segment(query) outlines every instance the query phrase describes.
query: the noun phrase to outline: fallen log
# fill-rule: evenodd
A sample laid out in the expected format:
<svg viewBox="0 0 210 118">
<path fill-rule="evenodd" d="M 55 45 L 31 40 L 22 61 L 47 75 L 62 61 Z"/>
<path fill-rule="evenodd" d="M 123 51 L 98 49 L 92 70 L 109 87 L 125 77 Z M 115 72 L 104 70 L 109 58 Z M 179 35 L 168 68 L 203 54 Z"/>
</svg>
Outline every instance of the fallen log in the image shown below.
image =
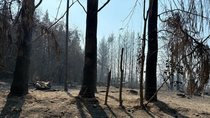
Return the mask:
<svg viewBox="0 0 210 118">
<path fill-rule="evenodd" d="M 51 87 L 51 82 L 49 80 L 48 82 L 42 81 L 36 81 L 35 85 L 34 86 L 37 90 L 41 90 L 50 89 Z"/>
</svg>

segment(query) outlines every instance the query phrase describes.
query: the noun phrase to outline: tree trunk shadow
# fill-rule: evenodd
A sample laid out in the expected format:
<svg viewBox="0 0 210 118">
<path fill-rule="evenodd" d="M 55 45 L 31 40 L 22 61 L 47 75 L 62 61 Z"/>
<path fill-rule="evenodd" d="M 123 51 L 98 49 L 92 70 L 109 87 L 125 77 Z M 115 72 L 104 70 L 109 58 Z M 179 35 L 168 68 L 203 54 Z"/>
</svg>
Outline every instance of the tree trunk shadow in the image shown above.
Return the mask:
<svg viewBox="0 0 210 118">
<path fill-rule="evenodd" d="M 109 110 L 115 118 L 117 118 L 116 114 L 113 112 L 109 105 L 106 105 Z"/>
<path fill-rule="evenodd" d="M 66 94 L 71 97 L 75 97 L 67 91 L 65 91 Z"/>
<path fill-rule="evenodd" d="M 84 118 L 86 118 L 86 116 L 82 108 L 83 108 L 82 104 L 79 102 L 77 102 L 77 108 L 79 112 L 81 117 Z"/>
<path fill-rule="evenodd" d="M 24 103 L 25 99 L 25 96 L 20 97 L 9 94 L 8 93 L 7 100 L 7 101 L 1 112 L 0 117 L 7 118 L 5 117 L 12 118 L 19 118 L 20 116 L 21 110 L 22 112 L 22 107 Z"/>
<path fill-rule="evenodd" d="M 147 114 L 151 116 L 151 118 L 156 118 L 150 113 L 151 112 L 146 109 L 144 109 Z"/>
<path fill-rule="evenodd" d="M 114 100 L 118 102 L 119 102 L 119 100 L 113 96 L 109 95 L 107 96 Z M 104 94 L 96 93 L 97 94 L 105 96 Z"/>
<path fill-rule="evenodd" d="M 161 111 L 173 117 L 177 118 L 181 117 L 182 118 L 190 118 L 188 117 L 183 115 L 177 112 L 177 110 L 170 107 L 165 103 L 159 100 L 156 102 L 154 102 L 154 106 L 155 104 L 158 108 L 159 106 L 160 111 Z"/>
<path fill-rule="evenodd" d="M 124 106 L 122 106 L 123 111 L 131 118 L 133 118 L 133 116 L 129 115 L 131 114 L 127 112 Z"/>
<path fill-rule="evenodd" d="M 110 118 L 108 116 L 102 107 L 98 104 L 94 107 L 93 104 L 85 104 L 86 109 L 87 107 L 88 112 L 92 117 L 93 118 Z"/>
<path fill-rule="evenodd" d="M 76 104 L 77 104 L 77 108 L 79 112 L 81 117 L 84 118 L 89 118 L 91 116 L 93 118 L 109 118 L 105 111 L 104 110 L 99 104 L 100 103 L 95 103 L 95 104 L 79 100 L 78 100 Z"/>
</svg>

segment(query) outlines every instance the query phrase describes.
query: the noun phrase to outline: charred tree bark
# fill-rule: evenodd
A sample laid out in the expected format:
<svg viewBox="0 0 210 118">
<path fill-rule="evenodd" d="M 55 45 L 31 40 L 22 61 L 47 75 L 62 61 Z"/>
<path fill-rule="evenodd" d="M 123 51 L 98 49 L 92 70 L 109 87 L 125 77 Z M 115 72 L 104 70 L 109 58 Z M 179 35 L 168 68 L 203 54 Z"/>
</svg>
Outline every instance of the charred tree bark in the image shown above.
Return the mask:
<svg viewBox="0 0 210 118">
<path fill-rule="evenodd" d="M 122 88 L 123 76 L 123 72 L 124 70 L 122 68 L 123 54 L 124 48 L 122 48 L 121 56 L 120 69 L 121 73 L 120 86 L 120 92 L 119 90 L 120 94 L 119 92 L 119 98 L 120 106 L 122 106 L 122 101 L 123 103 L 122 98 Z"/>
<path fill-rule="evenodd" d="M 110 83 L 111 73 L 111 69 L 108 75 L 107 86 L 106 96 L 105 97 L 105 101 L 104 105 L 107 105 L 107 102 L 109 90 Z"/>
<path fill-rule="evenodd" d="M 80 95 L 85 98 L 95 98 L 95 94 L 94 93 L 96 84 L 97 74 L 97 37 L 96 39 L 97 33 L 97 16 L 98 4 L 98 0 L 88 0 L 87 3 L 87 9 L 86 28 L 86 35 L 85 54 L 85 60 L 83 72 L 83 77 L 82 86 L 79 95 Z"/>
<path fill-rule="evenodd" d="M 170 84 L 170 88 L 172 92 L 174 89 L 174 74 L 171 75 Z"/>
<path fill-rule="evenodd" d="M 69 4 L 69 0 L 67 0 L 67 7 L 66 22 L 66 46 L 65 44 L 66 48 L 66 53 L 65 57 L 66 55 L 65 66 L 65 76 L 64 87 L 64 91 L 68 91 L 68 86 L 67 88 L 68 80 L 68 38 L 69 40 L 68 36 L 69 38 L 68 34 L 69 30 L 68 32 L 68 23 L 69 9 L 68 10 Z"/>
<path fill-rule="evenodd" d="M 151 7 L 151 11 L 149 13 L 148 30 L 148 52 L 147 57 L 146 70 L 146 74 L 145 91 L 145 99 L 148 100 L 151 98 L 156 91 L 157 90 L 156 85 L 157 87 L 156 83 L 157 79 L 156 75 L 157 57 L 158 46 L 157 35 L 157 22 L 158 0 L 150 0 Z M 157 96 L 156 96 L 151 100 L 153 101 L 157 101 Z M 151 3 L 152 1 L 152 5 Z"/>
<path fill-rule="evenodd" d="M 144 8 L 143 12 L 144 16 L 144 30 L 143 34 L 142 47 L 141 53 L 139 58 L 141 58 L 140 65 L 140 75 L 139 79 L 140 85 L 140 105 L 143 109 L 144 106 L 143 105 L 143 78 L 144 68 L 145 54 L 145 48 L 146 34 L 146 25 L 148 17 L 148 12 L 146 18 L 145 16 L 145 8 L 146 0 L 144 0 Z"/>
<path fill-rule="evenodd" d="M 59 71 L 60 69 L 59 73 L 59 77 L 58 75 L 59 79 L 59 84 L 60 86 L 63 82 L 62 76 L 63 77 L 62 75 L 64 67 L 65 66 L 60 66 Z"/>
<path fill-rule="evenodd" d="M 15 68 L 13 81 L 11 85 L 10 92 L 10 94 L 21 96 L 27 94 L 28 92 L 28 88 L 29 70 L 30 60 L 31 44 L 26 44 L 32 40 L 32 36 L 33 20 L 33 16 L 35 8 L 34 4 L 34 0 L 23 0 L 22 3 L 21 22 L 21 24 L 19 28 L 18 45 L 18 54 L 17 56 Z"/>
</svg>

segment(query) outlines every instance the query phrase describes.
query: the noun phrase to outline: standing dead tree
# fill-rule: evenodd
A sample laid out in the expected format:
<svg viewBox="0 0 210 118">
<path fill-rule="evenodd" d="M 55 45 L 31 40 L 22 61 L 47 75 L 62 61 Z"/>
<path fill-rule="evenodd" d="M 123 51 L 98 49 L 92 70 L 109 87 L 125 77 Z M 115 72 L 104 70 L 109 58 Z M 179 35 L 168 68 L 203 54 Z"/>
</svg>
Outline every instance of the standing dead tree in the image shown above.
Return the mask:
<svg viewBox="0 0 210 118">
<path fill-rule="evenodd" d="M 109 89 L 110 83 L 111 73 L 111 69 L 108 75 L 107 88 L 105 99 L 105 101 L 104 105 L 107 105 L 107 101 Z"/>
<path fill-rule="evenodd" d="M 149 14 L 152 4 L 151 2 L 147 11 L 146 16 L 145 15 L 145 9 L 146 1 L 144 0 L 143 16 L 144 20 L 144 29 L 142 43 L 142 50 L 140 47 L 140 51 L 138 55 L 138 59 L 137 60 L 140 66 L 140 74 L 139 78 L 140 84 L 140 106 L 143 107 L 144 107 L 143 102 L 143 98 L 144 100 L 143 95 L 143 75 L 144 69 L 145 55 L 146 35 L 146 28 L 147 30 L 146 26 Z"/>
<path fill-rule="evenodd" d="M 69 14 L 69 8 L 68 10 L 69 4 L 69 0 L 67 0 L 67 7 L 66 22 L 66 43 L 65 47 L 66 49 L 66 53 L 65 58 L 66 56 L 65 63 L 65 74 L 64 87 L 64 91 L 68 91 L 68 86 L 67 88 L 68 80 L 68 71 L 67 73 L 68 69 L 68 42 L 69 38 L 68 31 L 69 33 L 68 28 L 69 23 L 68 22 L 69 18 L 68 20 Z"/>
<path fill-rule="evenodd" d="M 204 0 L 197 1 L 200 4 L 196 4 L 196 1 L 191 1 L 187 4 L 189 5 L 184 4 L 183 0 L 181 0 L 180 4 L 181 8 L 172 9 L 165 12 L 163 13 L 167 13 L 167 16 L 165 20 L 160 19 L 164 24 L 164 29 L 161 31 L 165 31 L 164 33 L 165 37 L 164 39 L 168 41 L 168 49 L 170 50 L 171 54 L 170 62 L 174 62 L 174 60 L 178 60 L 181 58 L 183 59 L 176 66 L 177 68 L 180 64 L 183 65 L 183 73 L 184 79 L 187 75 L 188 81 L 187 92 L 191 94 L 196 94 L 201 92 L 206 84 L 208 83 L 209 77 L 210 63 L 209 59 L 210 55 L 210 50 L 209 46 L 206 42 L 210 37 L 210 35 L 206 37 L 203 37 L 206 31 L 204 31 L 206 27 L 203 26 L 209 25 L 210 17 L 209 19 L 208 14 L 204 15 L 204 11 L 205 5 L 203 4 Z M 187 56 L 186 55 L 186 54 L 191 54 Z M 159 16 L 162 15 L 161 13 Z M 206 25 L 203 24 L 205 23 Z"/>
<path fill-rule="evenodd" d="M 85 61 L 83 71 L 83 77 L 81 89 L 79 93 L 79 96 L 83 95 L 83 98 L 95 98 L 96 87 L 97 77 L 97 21 L 98 12 L 104 8 L 109 2 L 111 0 L 107 0 L 107 2 L 102 6 L 98 9 L 98 0 L 87 0 L 87 12 L 84 8 L 81 3 L 77 0 L 87 14 L 86 21 L 86 32 L 85 41 L 86 39 L 85 46 Z"/>
<path fill-rule="evenodd" d="M 198 0 L 200 4 L 195 4 L 195 1 L 189 1 L 187 6 L 189 6 L 189 8 L 185 6 L 184 1 L 180 0 L 179 4 L 181 7 L 181 9 L 178 8 L 174 10 L 169 10 L 158 15 L 161 21 L 165 22 L 163 30 L 166 36 L 162 38 L 168 41 L 169 41 L 168 46 L 173 56 L 173 59 L 177 60 L 177 62 L 175 62 L 175 66 L 172 67 L 172 72 L 176 69 L 178 68 L 180 63 L 182 64 L 184 68 L 183 73 L 184 79 L 186 75 L 187 77 L 188 75 L 188 92 L 191 94 L 195 94 L 201 92 L 204 87 L 208 82 L 209 78 L 209 64 L 210 48 L 205 42 L 210 38 L 210 34 L 206 37 L 203 37 L 200 35 L 204 33 L 204 24 L 203 26 L 204 20 L 208 26 L 210 22 L 209 18 L 203 15 L 203 4 L 202 2 L 206 0 Z M 170 77 L 172 73 L 171 72 L 169 76 L 168 77 L 160 87 L 145 105 L 147 105 L 155 96 L 158 92 L 160 89 L 166 82 Z M 159 16 L 166 13 L 168 15 L 165 20 L 162 20 Z M 201 12 L 198 12 L 197 8 L 201 8 Z M 196 8 L 196 5 L 200 6 Z M 199 23 L 198 20 L 202 20 Z M 178 58 L 180 59 L 175 59 Z"/>
<path fill-rule="evenodd" d="M 13 81 L 11 85 L 10 92 L 10 94 L 16 95 L 20 96 L 25 95 L 28 93 L 28 87 L 29 69 L 30 61 L 31 45 L 28 45 L 26 44 L 32 40 L 32 30 L 34 26 L 34 23 L 33 18 L 35 9 L 40 5 L 42 0 L 40 0 L 40 2 L 36 7 L 34 3 L 36 1 L 32 0 L 23 0 L 22 3 L 22 7 L 20 12 L 21 16 L 21 23 L 18 29 L 18 40 L 17 44 L 18 50 L 18 55 L 17 55 Z"/>
<path fill-rule="evenodd" d="M 121 73 L 120 86 L 120 92 L 119 96 L 120 106 L 122 106 L 122 101 L 123 103 L 122 98 L 122 86 L 123 76 L 123 72 L 124 70 L 122 68 L 123 54 L 123 52 L 124 48 L 122 48 L 121 56 L 120 69 Z"/>
<path fill-rule="evenodd" d="M 157 84 L 156 86 L 157 81 L 157 77 L 156 75 L 157 69 L 156 71 L 157 64 L 158 46 L 157 29 L 157 22 L 158 4 L 158 0 L 151 0 L 149 1 L 150 7 L 149 5 L 150 9 L 148 10 L 150 10 L 148 18 L 148 49 L 146 61 L 146 71 L 145 88 L 145 100 L 149 100 L 155 92 L 157 89 Z M 153 101 L 157 101 L 157 96 L 156 96 L 151 100 Z"/>
</svg>

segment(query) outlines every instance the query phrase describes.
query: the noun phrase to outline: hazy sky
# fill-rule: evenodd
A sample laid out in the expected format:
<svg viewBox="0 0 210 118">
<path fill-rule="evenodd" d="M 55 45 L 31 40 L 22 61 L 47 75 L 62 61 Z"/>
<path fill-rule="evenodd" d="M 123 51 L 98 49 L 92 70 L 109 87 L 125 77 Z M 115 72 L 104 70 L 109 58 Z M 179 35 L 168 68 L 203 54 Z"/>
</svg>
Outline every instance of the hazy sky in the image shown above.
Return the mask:
<svg viewBox="0 0 210 118">
<path fill-rule="evenodd" d="M 109 4 L 102 9 L 98 14 L 98 28 L 97 32 L 98 44 L 104 35 L 107 39 L 112 32 L 115 34 L 115 37 L 118 37 L 119 33 L 127 30 L 131 31 L 135 31 L 135 34 L 139 32 L 142 36 L 144 22 L 143 21 L 143 1 L 141 0 L 138 2 L 134 12 L 133 11 L 132 17 L 128 16 L 131 12 L 134 6 L 135 6 L 136 0 L 110 0 Z M 69 12 L 70 10 L 69 18 L 70 28 L 78 28 L 82 33 L 84 37 L 82 38 L 85 38 L 86 21 L 86 14 L 80 5 L 76 2 L 70 9 Z M 43 0 L 42 4 L 39 6 L 39 10 L 44 14 L 46 10 L 48 10 L 51 21 L 55 19 L 60 2 L 60 0 Z M 62 0 L 61 6 L 59 10 L 58 17 L 59 18 L 66 10 L 67 5 L 66 7 L 67 0 Z M 86 9 L 87 4 L 87 0 L 80 0 L 80 1 Z M 99 0 L 99 9 L 104 3 L 108 0 Z M 163 8 L 162 7 L 161 3 L 159 1 L 159 9 Z M 62 20 L 65 22 L 66 17 L 65 16 Z M 146 0 L 147 2 L 146 6 L 148 6 L 148 4 L 149 0 Z M 35 0 L 37 4 L 39 0 Z M 72 2 L 72 0 L 70 0 L 70 5 Z M 158 10 L 159 13 L 162 10 Z M 126 17 L 129 17 L 125 21 Z M 120 30 L 122 28 L 125 30 Z M 166 0 L 161 0 L 164 1 Z"/>
<path fill-rule="evenodd" d="M 112 32 L 117 36 L 119 32 L 123 31 L 118 29 L 125 28 L 126 31 L 126 28 L 124 27 L 128 26 L 128 30 L 133 30 L 137 33 L 138 32 L 142 32 L 143 19 L 142 10 L 143 10 L 142 6 L 138 2 L 134 13 L 133 14 L 132 18 L 128 17 L 123 23 L 123 20 L 127 17 L 134 6 L 136 2 L 136 0 L 110 0 L 109 4 L 101 10 L 98 14 L 98 39 L 100 40 L 103 36 L 108 37 Z M 85 37 L 86 19 L 86 14 L 83 10 L 81 6 L 76 2 L 70 9 L 69 19 L 70 27 L 71 28 L 77 28 L 82 31 L 82 32 Z M 52 21 L 56 16 L 57 12 L 60 1 L 61 0 L 43 0 L 42 4 L 40 5 L 39 10 L 44 14 L 46 10 L 48 10 L 50 18 Z M 58 17 L 58 18 L 65 12 L 66 8 L 66 4 L 67 0 L 62 0 L 61 6 L 59 10 Z M 104 3 L 108 0 L 99 0 L 99 9 Z M 80 0 L 80 2 L 84 5 L 85 9 L 87 5 L 87 0 Z M 64 23 L 66 17 L 63 18 L 63 19 Z M 70 0 L 70 5 L 72 2 L 72 0 Z M 40 0 L 36 0 L 36 4 L 38 1 Z M 128 23 L 129 21 L 129 25 L 125 25 Z"/>
</svg>

